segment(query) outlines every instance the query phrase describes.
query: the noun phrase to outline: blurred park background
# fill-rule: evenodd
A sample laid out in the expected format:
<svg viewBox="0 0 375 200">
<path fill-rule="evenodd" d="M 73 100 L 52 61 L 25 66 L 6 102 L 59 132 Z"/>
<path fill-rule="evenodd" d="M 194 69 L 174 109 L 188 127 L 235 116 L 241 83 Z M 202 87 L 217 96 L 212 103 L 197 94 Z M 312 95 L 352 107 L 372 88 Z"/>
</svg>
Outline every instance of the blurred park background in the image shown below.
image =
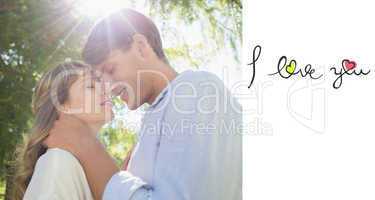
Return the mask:
<svg viewBox="0 0 375 200">
<path fill-rule="evenodd" d="M 242 35 L 242 4 L 240 0 L 100 0 L 0 0 L 0 144 L 0 200 L 6 199 L 6 193 L 11 186 L 12 172 L 12 164 L 16 144 L 22 141 L 22 135 L 27 133 L 33 120 L 30 106 L 33 88 L 44 70 L 64 60 L 80 59 L 80 51 L 94 22 L 107 13 L 121 7 L 133 8 L 152 18 L 160 30 L 162 35 L 165 50 L 172 66 L 178 71 L 194 68 L 204 68 L 213 71 L 227 67 L 240 66 Z M 121 103 L 117 103 L 114 109 L 116 115 L 114 121 L 102 129 L 101 139 L 118 163 L 121 164 L 127 152 L 136 141 L 134 133 L 138 128 L 142 109 L 130 114 Z"/>
</svg>

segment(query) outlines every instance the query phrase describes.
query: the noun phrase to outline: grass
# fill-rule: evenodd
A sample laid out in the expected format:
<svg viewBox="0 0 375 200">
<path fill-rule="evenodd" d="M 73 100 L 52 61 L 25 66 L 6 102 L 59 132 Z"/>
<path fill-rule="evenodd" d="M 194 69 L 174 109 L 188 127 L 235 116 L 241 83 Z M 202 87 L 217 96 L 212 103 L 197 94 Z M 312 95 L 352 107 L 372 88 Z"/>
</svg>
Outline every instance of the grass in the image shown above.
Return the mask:
<svg viewBox="0 0 375 200">
<path fill-rule="evenodd" d="M 0 200 L 3 200 L 4 199 L 5 191 L 5 182 L 4 181 L 0 181 Z"/>
</svg>

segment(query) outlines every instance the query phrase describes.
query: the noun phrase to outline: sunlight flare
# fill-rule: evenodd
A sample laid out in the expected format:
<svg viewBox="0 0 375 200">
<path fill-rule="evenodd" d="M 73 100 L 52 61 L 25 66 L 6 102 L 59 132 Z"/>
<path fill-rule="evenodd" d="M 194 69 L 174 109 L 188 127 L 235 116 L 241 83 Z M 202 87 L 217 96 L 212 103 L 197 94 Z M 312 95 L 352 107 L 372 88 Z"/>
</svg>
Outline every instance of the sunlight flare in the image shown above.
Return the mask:
<svg viewBox="0 0 375 200">
<path fill-rule="evenodd" d="M 95 17 L 102 16 L 107 14 L 125 7 L 129 6 L 129 2 L 126 0 L 78 0 L 78 1 L 75 7 L 76 7 L 77 11 L 83 15 L 90 17 Z"/>
</svg>

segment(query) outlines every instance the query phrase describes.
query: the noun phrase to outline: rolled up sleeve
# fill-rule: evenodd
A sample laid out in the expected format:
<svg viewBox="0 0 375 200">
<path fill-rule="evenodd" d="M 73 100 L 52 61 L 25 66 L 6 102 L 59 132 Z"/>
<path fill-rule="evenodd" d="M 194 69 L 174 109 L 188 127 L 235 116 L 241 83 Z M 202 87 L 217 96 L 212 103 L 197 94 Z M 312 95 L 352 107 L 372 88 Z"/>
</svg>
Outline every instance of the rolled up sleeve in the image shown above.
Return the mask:
<svg viewBox="0 0 375 200">
<path fill-rule="evenodd" d="M 103 200 L 147 200 L 151 199 L 152 188 L 140 178 L 133 175 L 127 171 L 121 171 L 112 176 L 110 180 L 106 186 L 103 196 Z"/>
</svg>

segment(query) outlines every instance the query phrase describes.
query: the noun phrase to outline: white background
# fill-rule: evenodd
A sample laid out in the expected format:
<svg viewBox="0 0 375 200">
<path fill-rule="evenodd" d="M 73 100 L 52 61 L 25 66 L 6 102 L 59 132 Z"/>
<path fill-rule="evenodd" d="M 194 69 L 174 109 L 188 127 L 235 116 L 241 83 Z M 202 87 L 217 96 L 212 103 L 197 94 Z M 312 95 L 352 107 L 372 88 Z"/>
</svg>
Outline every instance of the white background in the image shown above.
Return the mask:
<svg viewBox="0 0 375 200">
<path fill-rule="evenodd" d="M 243 81 L 250 81 L 250 68 L 245 65 L 250 62 L 252 50 L 255 45 L 262 45 L 261 57 L 257 64 L 255 81 L 251 90 L 243 90 L 242 104 L 247 111 L 244 115 L 245 134 L 244 139 L 244 199 L 264 200 L 291 199 L 328 199 L 375 199 L 375 138 L 374 134 L 375 88 L 375 6 L 372 1 L 358 0 L 329 1 L 319 0 L 310 1 L 304 0 L 285 0 L 281 1 L 261 0 L 244 1 L 244 39 L 243 52 L 244 66 Z M 314 81 L 305 78 L 297 77 L 286 80 L 279 77 L 266 75 L 276 71 L 278 59 L 284 55 L 297 61 L 297 68 L 301 68 L 310 63 L 324 78 Z M 328 69 L 333 66 L 339 68 L 343 59 L 356 60 L 359 69 L 371 69 L 372 73 L 366 77 L 344 76 L 341 89 L 336 90 L 331 86 L 336 76 Z"/>
</svg>

